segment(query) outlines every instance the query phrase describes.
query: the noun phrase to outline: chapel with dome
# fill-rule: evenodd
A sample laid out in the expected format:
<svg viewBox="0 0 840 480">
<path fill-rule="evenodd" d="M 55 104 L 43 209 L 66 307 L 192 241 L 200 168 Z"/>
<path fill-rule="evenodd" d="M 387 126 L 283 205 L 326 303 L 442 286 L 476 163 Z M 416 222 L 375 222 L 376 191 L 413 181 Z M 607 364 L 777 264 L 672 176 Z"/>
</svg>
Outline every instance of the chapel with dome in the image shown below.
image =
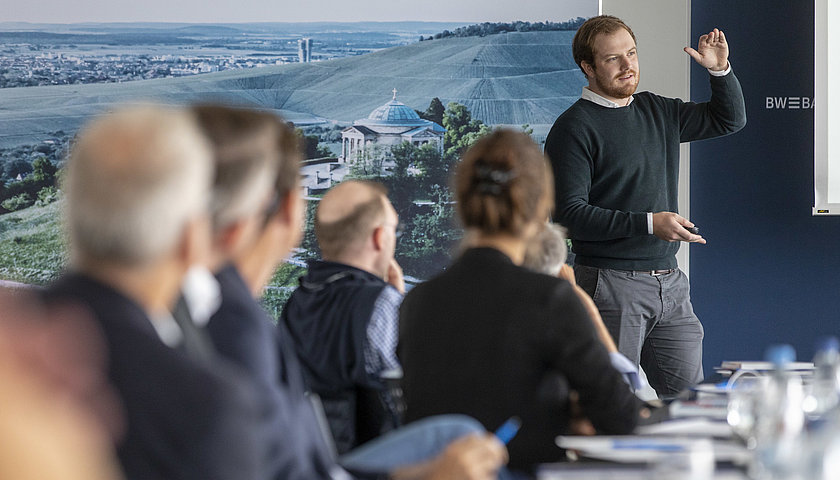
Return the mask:
<svg viewBox="0 0 840 480">
<path fill-rule="evenodd" d="M 418 147 L 430 143 L 435 144 L 442 155 L 443 151 L 445 128 L 437 123 L 423 119 L 411 108 L 396 99 L 396 92 L 394 88 L 392 100 L 372 111 L 368 117 L 354 121 L 353 125 L 342 130 L 342 146 L 339 160 L 344 162 L 353 163 L 364 154 L 373 152 L 376 146 L 382 147 L 376 150 L 387 158 L 391 156 L 390 148 L 404 142 L 408 142 Z"/>
</svg>

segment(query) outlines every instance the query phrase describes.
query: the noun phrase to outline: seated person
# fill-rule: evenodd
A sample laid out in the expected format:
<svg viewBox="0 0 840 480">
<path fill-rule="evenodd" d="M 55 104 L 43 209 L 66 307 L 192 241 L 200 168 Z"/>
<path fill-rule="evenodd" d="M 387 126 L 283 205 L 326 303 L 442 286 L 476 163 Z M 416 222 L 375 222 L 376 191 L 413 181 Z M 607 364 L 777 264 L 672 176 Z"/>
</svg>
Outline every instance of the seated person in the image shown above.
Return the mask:
<svg viewBox="0 0 840 480">
<path fill-rule="evenodd" d="M 340 479 L 352 478 L 345 468 L 361 476 L 386 474 L 395 479 L 455 478 L 468 480 L 493 478 L 506 459 L 505 448 L 476 422 L 458 418 L 441 418 L 403 428 L 336 459 L 326 442 L 314 410 L 305 395 L 302 371 L 288 333 L 282 323 L 276 329 L 268 315 L 255 300 L 272 273 L 301 238 L 303 222 L 303 201 L 299 192 L 300 153 L 297 138 L 292 129 L 278 118 L 264 112 L 220 106 L 205 105 L 193 107 L 200 124 L 214 146 L 215 181 L 211 206 L 213 237 L 210 267 L 215 271 L 221 293 L 221 305 L 206 326 L 219 355 L 242 367 L 259 395 L 260 427 L 254 429 L 260 438 L 259 458 L 265 477 L 285 480 Z"/>
<path fill-rule="evenodd" d="M 107 355 L 107 375 L 121 399 L 127 423 L 126 433 L 117 444 L 117 455 L 127 479 L 260 479 L 256 453 L 258 447 L 256 405 L 251 387 L 225 365 L 208 365 L 196 362 L 177 349 L 182 333 L 170 314 L 186 271 L 196 262 L 205 260 L 208 233 L 206 212 L 212 178 L 210 149 L 191 116 L 179 110 L 145 106 L 122 109 L 97 119 L 80 133 L 68 159 L 63 185 L 70 254 L 70 269 L 43 292 L 50 304 L 71 301 L 87 309 L 104 338 Z"/>
<path fill-rule="evenodd" d="M 402 271 L 394 258 L 398 223 L 397 213 L 387 198 L 385 188 L 376 182 L 346 181 L 329 190 L 318 205 L 314 225 L 323 260 L 309 262 L 307 273 L 284 307 L 280 320 L 288 330 L 294 342 L 308 388 L 320 397 L 339 453 L 343 453 L 399 425 L 398 399 L 392 398 L 381 376 L 387 371 L 398 371 L 400 367 L 396 357 L 399 307 L 404 291 Z"/>
<path fill-rule="evenodd" d="M 554 443 L 555 436 L 569 432 L 572 406 L 567 398 L 577 396 L 580 409 L 596 431 L 613 434 L 631 433 L 637 422 L 639 403 L 610 362 L 608 352 L 599 340 L 587 311 L 569 282 L 520 267 L 527 245 L 546 223 L 552 204 L 552 174 L 546 159 L 527 134 L 500 129 L 478 141 L 464 156 L 454 175 L 458 216 L 465 228 L 464 251 L 443 273 L 409 291 L 401 306 L 398 355 L 404 370 L 403 384 L 407 421 L 445 413 L 464 413 L 477 419 L 488 429 L 496 428 L 513 415 L 521 418 L 522 428 L 509 444 L 510 468 L 528 472 L 538 463 L 562 460 L 563 453 Z M 563 395 L 563 384 L 576 393 Z"/>
<path fill-rule="evenodd" d="M 570 282 L 579 298 L 586 307 L 599 338 L 609 353 L 612 364 L 624 377 L 631 389 L 639 393 L 643 390 L 651 389 L 635 364 L 620 353 L 602 320 L 599 312 L 594 302 L 584 290 L 576 285 L 573 269 L 565 263 L 567 255 L 567 246 L 564 228 L 557 224 L 548 223 L 527 247 L 523 261 L 523 266 L 537 272 L 559 277 Z M 656 398 L 655 393 L 650 399 Z"/>
</svg>

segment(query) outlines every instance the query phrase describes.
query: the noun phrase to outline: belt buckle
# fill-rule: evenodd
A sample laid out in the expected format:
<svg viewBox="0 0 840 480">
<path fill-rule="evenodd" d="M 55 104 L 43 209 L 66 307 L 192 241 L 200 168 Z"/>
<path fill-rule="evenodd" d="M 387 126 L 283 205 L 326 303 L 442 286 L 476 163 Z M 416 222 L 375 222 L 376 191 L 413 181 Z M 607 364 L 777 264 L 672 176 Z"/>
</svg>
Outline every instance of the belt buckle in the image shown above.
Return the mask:
<svg viewBox="0 0 840 480">
<path fill-rule="evenodd" d="M 651 276 L 655 276 L 656 277 L 664 275 L 667 275 L 674 272 L 676 270 L 674 269 L 663 269 L 661 270 L 652 270 L 649 272 Z"/>
</svg>

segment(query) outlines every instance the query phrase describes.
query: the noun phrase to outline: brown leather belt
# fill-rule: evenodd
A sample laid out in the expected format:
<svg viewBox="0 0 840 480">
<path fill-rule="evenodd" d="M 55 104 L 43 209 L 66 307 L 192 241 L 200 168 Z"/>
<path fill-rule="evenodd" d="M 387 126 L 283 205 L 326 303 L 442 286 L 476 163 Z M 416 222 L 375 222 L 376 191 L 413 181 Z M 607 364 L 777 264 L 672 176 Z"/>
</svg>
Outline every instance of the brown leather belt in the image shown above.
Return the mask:
<svg viewBox="0 0 840 480">
<path fill-rule="evenodd" d="M 672 273 L 676 271 L 676 269 L 664 269 L 660 270 L 652 270 L 638 271 L 634 271 L 634 273 L 651 275 L 652 276 L 657 276 L 666 275 Z"/>
</svg>

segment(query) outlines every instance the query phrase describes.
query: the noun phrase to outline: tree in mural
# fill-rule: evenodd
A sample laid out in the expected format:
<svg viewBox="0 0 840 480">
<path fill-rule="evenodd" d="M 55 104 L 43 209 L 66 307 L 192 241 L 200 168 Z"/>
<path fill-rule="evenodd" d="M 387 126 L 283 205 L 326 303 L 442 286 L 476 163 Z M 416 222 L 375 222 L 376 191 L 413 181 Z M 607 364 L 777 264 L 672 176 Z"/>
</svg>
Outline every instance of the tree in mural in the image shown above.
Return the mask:
<svg viewBox="0 0 840 480">
<path fill-rule="evenodd" d="M 15 211 L 34 205 L 39 199 L 43 205 L 58 198 L 57 191 L 55 186 L 58 169 L 50 160 L 42 156 L 35 159 L 30 166 L 25 178 L 8 182 L 0 191 L 0 205 L 3 211 Z"/>
<path fill-rule="evenodd" d="M 433 198 L 431 206 L 419 210 L 411 218 L 405 235 L 400 239 L 399 260 L 404 267 L 420 278 L 427 278 L 440 271 L 440 267 L 447 264 L 454 248 L 462 236 L 462 231 L 456 224 L 451 191 L 436 184 L 430 192 Z"/>
<path fill-rule="evenodd" d="M 354 153 L 349 171 L 349 176 L 353 178 L 366 179 L 377 179 L 383 177 L 383 167 L 385 159 L 385 151 L 381 145 L 371 144 Z"/>
<path fill-rule="evenodd" d="M 446 155 L 453 156 L 457 158 L 461 155 L 479 138 L 489 133 L 491 129 L 481 121 L 477 119 L 473 119 L 470 112 L 466 106 L 451 101 L 448 105 L 443 117 L 443 125 L 446 129 L 444 147 Z"/>
<path fill-rule="evenodd" d="M 332 156 L 331 151 L 325 146 L 319 144 L 320 137 L 317 135 L 306 135 L 301 128 L 296 128 L 295 133 L 300 137 L 300 144 L 303 151 L 304 159 L 310 159 L 323 158 Z"/>
<path fill-rule="evenodd" d="M 426 120 L 432 121 L 442 126 L 443 116 L 445 112 L 445 107 L 441 101 L 438 97 L 434 97 L 431 101 L 427 109 L 423 112 L 417 111 L 418 115 L 422 118 Z"/>
</svg>

